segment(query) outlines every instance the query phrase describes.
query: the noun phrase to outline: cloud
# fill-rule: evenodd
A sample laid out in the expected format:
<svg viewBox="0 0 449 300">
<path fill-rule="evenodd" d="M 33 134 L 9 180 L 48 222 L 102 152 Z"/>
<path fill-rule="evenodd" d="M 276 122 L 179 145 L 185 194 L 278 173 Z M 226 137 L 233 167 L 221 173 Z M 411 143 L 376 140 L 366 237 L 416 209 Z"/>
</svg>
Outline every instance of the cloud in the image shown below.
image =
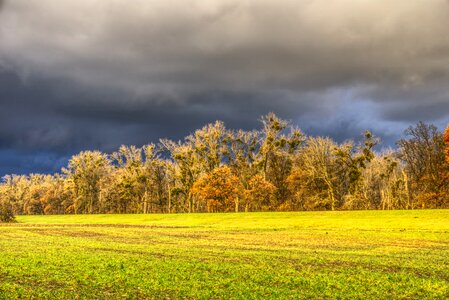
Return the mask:
<svg viewBox="0 0 449 300">
<path fill-rule="evenodd" d="M 94 85 L 120 87 L 138 94 L 179 90 L 183 92 L 214 88 L 241 90 L 265 88 L 276 89 L 317 89 L 368 82 L 406 84 L 426 81 L 436 77 L 447 77 L 449 41 L 446 37 L 449 24 L 449 6 L 447 1 L 438 0 L 430 1 L 351 1 L 347 0 L 327 1 L 230 1 L 218 0 L 205 2 L 191 0 L 179 2 L 167 1 L 93 1 L 15 0 L 7 3 L 5 15 L 2 21 L 2 56 L 5 61 L 25 74 L 44 73 L 48 76 L 63 76 Z"/>
<path fill-rule="evenodd" d="M 270 111 L 292 120 L 311 133 L 330 135 L 340 140 L 353 137 L 367 127 L 379 132 L 390 145 L 404 128 L 419 120 L 443 124 L 449 120 L 449 96 L 446 90 L 449 82 L 449 2 L 445 0 L 390 1 L 346 0 L 318 0 L 310 1 L 278 0 L 220 0 L 206 1 L 194 0 L 176 1 L 166 0 L 102 1 L 12 0 L 0 1 L 0 66 L 0 149 L 43 153 L 65 157 L 69 153 L 87 148 L 96 148 L 109 151 L 121 144 L 142 144 L 163 137 L 180 138 L 207 122 L 222 118 L 231 127 L 253 128 L 258 126 L 257 117 Z"/>
</svg>

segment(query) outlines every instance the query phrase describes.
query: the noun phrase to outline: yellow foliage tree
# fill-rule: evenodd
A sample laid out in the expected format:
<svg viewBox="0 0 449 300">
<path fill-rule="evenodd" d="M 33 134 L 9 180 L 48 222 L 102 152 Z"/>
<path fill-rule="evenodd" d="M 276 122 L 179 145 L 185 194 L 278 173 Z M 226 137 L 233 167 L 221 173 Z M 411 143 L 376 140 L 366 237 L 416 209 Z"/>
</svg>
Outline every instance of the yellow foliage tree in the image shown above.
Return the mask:
<svg viewBox="0 0 449 300">
<path fill-rule="evenodd" d="M 261 175 L 254 175 L 249 182 L 249 188 L 245 192 L 245 201 L 246 199 L 245 211 L 252 210 L 263 211 L 267 211 L 273 208 L 275 199 L 276 187 L 272 183 L 268 181 Z"/>
</svg>

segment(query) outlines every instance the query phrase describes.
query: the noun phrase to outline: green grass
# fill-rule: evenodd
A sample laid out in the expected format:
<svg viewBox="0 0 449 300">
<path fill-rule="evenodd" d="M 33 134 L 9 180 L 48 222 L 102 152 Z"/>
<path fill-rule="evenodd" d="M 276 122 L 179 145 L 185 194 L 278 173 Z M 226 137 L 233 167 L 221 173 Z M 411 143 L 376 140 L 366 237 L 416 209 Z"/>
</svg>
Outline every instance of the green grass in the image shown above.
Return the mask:
<svg viewBox="0 0 449 300">
<path fill-rule="evenodd" d="M 180 298 L 227 299 L 337 298 L 382 299 L 400 298 L 409 299 L 449 299 L 449 210 L 423 210 L 417 211 L 384 211 L 217 214 L 139 215 L 18 216 L 19 223 L 11 225 L 0 225 L 0 299 L 176 299 Z"/>
</svg>

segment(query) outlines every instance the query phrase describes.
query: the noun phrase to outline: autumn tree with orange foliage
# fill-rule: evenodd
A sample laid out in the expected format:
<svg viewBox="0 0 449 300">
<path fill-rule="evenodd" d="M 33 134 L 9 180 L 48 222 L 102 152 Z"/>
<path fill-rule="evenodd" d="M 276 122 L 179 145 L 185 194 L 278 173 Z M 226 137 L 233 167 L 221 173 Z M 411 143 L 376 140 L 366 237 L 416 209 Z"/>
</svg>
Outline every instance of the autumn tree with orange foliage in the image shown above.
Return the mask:
<svg viewBox="0 0 449 300">
<path fill-rule="evenodd" d="M 239 212 L 239 201 L 243 188 L 238 178 L 231 170 L 228 166 L 222 166 L 215 169 L 210 173 L 204 175 L 196 181 L 191 190 L 193 196 L 199 197 L 198 205 L 206 205 L 208 212 L 227 212 L 232 211 Z"/>
</svg>

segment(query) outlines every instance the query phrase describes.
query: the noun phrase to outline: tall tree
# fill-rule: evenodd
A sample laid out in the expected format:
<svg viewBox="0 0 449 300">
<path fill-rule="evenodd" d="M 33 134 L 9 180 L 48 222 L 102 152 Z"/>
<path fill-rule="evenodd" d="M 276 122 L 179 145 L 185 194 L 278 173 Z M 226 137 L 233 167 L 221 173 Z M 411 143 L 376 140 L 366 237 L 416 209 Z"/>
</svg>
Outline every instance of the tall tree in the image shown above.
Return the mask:
<svg viewBox="0 0 449 300">
<path fill-rule="evenodd" d="M 222 121 L 216 121 L 215 123 L 207 125 L 200 129 L 196 130 L 194 134 L 188 136 L 186 139 L 192 146 L 197 157 L 197 161 L 201 166 L 202 170 L 207 173 L 211 172 L 216 168 L 220 166 L 228 152 L 228 140 L 229 142 L 228 133 Z"/>
<path fill-rule="evenodd" d="M 101 193 L 101 185 L 102 181 L 110 171 L 110 162 L 106 154 L 96 151 L 84 151 L 72 157 L 69 162 L 68 168 L 63 170 L 66 175 L 71 189 L 75 198 L 73 206 L 74 213 L 95 213 L 99 212 L 98 205 L 101 201 L 100 197 Z"/>
<path fill-rule="evenodd" d="M 306 141 L 304 148 L 299 153 L 296 160 L 296 164 L 294 170 L 288 178 L 288 182 L 295 194 L 293 197 L 305 207 L 314 209 L 321 208 L 335 210 L 339 205 L 341 199 L 338 188 L 340 181 L 337 174 L 338 168 L 336 163 L 337 159 L 336 153 L 337 145 L 331 139 L 318 137 L 319 138 L 309 137 Z"/>
<path fill-rule="evenodd" d="M 410 199 L 407 190 L 407 177 L 401 164 L 397 157 L 395 152 L 391 151 L 386 151 L 375 156 L 372 160 L 362 172 L 359 199 L 352 198 L 353 201 L 345 203 L 347 209 L 404 209 L 411 208 Z"/>
<path fill-rule="evenodd" d="M 103 197 L 103 199 L 112 202 L 108 209 L 120 213 L 141 212 L 141 205 L 140 201 L 143 196 L 142 177 L 144 177 L 143 167 L 144 163 L 143 160 L 142 149 L 134 146 L 127 147 L 122 145 L 117 152 L 114 152 L 111 156 L 113 164 L 117 166 L 116 167 L 109 182 L 109 190 L 108 197 Z"/>
<path fill-rule="evenodd" d="M 202 173 L 201 164 L 195 152 L 195 148 L 191 141 L 186 141 L 185 143 L 177 142 L 177 143 L 170 140 L 161 140 L 161 145 L 163 149 L 167 151 L 175 163 L 175 167 L 173 173 L 176 181 L 175 186 L 171 190 L 176 197 L 180 197 L 181 196 L 188 212 L 195 212 L 195 206 L 194 199 L 191 192 L 191 189 L 196 180 L 200 177 Z"/>
<path fill-rule="evenodd" d="M 158 212 L 170 212 L 172 203 L 171 193 L 173 182 L 173 172 L 172 164 L 159 156 L 159 152 L 153 144 L 144 147 L 145 162 L 144 167 L 144 174 L 141 178 L 141 181 L 144 185 L 145 192 L 144 196 L 147 203 L 144 207 L 148 208 L 148 202 L 150 205 L 150 210 Z M 148 211 L 144 208 L 144 212 Z"/>
<path fill-rule="evenodd" d="M 249 189 L 249 181 L 260 172 L 258 164 L 258 155 L 260 147 L 260 140 L 261 142 L 260 132 L 256 131 L 249 131 L 238 130 L 238 131 L 229 133 L 230 141 L 229 151 L 227 155 L 228 165 L 239 178 L 242 185 L 247 189 Z"/>
<path fill-rule="evenodd" d="M 423 208 L 444 207 L 448 205 L 448 187 L 446 177 L 449 170 L 449 166 L 445 159 L 445 146 L 443 134 L 433 125 L 430 125 L 420 122 L 415 126 L 409 127 L 405 132 L 406 138 L 402 139 L 398 142 L 400 157 L 405 165 L 406 171 L 410 179 L 410 191 L 417 202 L 416 205 Z"/>
<path fill-rule="evenodd" d="M 339 173 L 340 179 L 343 185 L 344 193 L 344 202 L 346 202 L 346 206 L 352 206 L 351 203 L 356 202 L 365 201 L 364 208 L 368 208 L 369 204 L 362 191 L 362 176 L 364 171 L 373 159 L 375 156 L 373 149 L 378 143 L 378 139 L 374 137 L 370 131 L 365 131 L 364 136 L 364 141 L 358 145 L 351 141 L 347 142 L 336 149 L 337 161 L 339 168 Z"/>
<path fill-rule="evenodd" d="M 298 129 L 290 126 L 289 122 L 281 119 L 272 112 L 267 115 L 262 117 L 263 129 L 262 133 L 263 139 L 260 148 L 259 157 L 259 161 L 265 179 L 271 182 L 276 188 L 278 205 L 282 205 L 288 198 L 288 188 L 286 180 L 290 173 L 292 166 L 292 159 L 299 149 L 304 139 L 303 133 Z"/>
</svg>

